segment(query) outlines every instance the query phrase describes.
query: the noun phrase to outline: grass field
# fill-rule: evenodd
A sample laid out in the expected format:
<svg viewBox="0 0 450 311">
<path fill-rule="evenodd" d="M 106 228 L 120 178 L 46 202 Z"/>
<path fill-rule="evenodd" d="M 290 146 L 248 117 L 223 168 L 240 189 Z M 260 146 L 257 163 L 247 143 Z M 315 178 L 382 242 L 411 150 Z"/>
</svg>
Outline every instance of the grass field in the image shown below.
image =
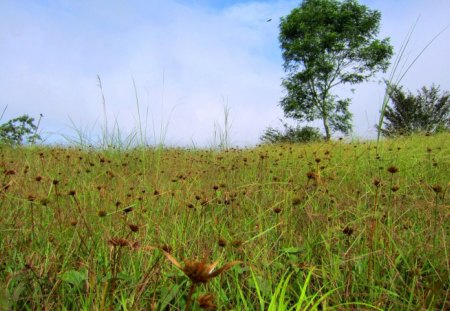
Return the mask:
<svg viewBox="0 0 450 311">
<path fill-rule="evenodd" d="M 378 156 L 375 142 L 349 142 L 339 141 L 301 145 L 264 146 L 248 149 L 222 151 L 175 149 L 137 149 L 123 151 L 49 147 L 0 147 L 1 178 L 0 199 L 0 310 L 295 310 L 450 310 L 449 210 L 450 154 L 450 134 L 432 136 L 416 136 L 382 141 Z"/>
</svg>

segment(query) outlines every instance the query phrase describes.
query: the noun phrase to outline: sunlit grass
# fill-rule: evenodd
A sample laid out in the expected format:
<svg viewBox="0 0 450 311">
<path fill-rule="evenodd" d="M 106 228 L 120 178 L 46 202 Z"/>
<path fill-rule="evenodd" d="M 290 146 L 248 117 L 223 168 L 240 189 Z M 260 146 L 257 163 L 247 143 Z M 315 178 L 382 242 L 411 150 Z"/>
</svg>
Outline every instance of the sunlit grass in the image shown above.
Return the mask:
<svg viewBox="0 0 450 311">
<path fill-rule="evenodd" d="M 46 147 L 1 148 L 0 229 L 0 309 L 185 310 L 187 298 L 193 309 L 204 308 L 230 310 L 379 309 L 384 310 L 449 309 L 449 263 L 448 259 L 450 155 L 449 133 L 433 136 L 416 136 L 383 141 L 377 155 L 375 142 L 334 142 L 299 145 L 263 146 L 251 149 L 219 151 L 176 149 L 139 149 L 125 151 Z M 201 275 L 216 276 L 191 287 L 193 276 L 183 269 L 195 263 L 206 263 L 201 267 L 221 267 L 238 261 L 242 263 L 217 276 L 211 271 L 203 271 Z M 167 261 L 170 256 L 184 262 L 176 266 Z"/>
</svg>

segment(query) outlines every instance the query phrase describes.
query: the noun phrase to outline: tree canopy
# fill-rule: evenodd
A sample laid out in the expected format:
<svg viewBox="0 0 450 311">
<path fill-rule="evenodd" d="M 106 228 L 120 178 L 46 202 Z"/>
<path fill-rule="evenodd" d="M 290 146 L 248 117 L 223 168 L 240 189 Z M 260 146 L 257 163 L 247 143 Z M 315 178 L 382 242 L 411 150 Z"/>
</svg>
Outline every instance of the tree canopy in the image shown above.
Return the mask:
<svg viewBox="0 0 450 311">
<path fill-rule="evenodd" d="M 432 85 L 430 88 L 424 87 L 418 91 L 416 96 L 409 92 L 405 92 L 401 86 L 387 84 L 390 103 L 386 109 L 384 117 L 384 128 L 381 129 L 383 135 L 387 136 L 406 135 L 419 132 L 424 132 L 433 133 L 448 130 L 450 130 L 450 93 L 446 91 L 441 92 L 439 86 Z"/>
<path fill-rule="evenodd" d="M 332 88 L 340 84 L 356 84 L 367 80 L 380 70 L 384 71 L 388 68 L 393 51 L 388 38 L 380 40 L 376 38 L 379 31 L 381 13 L 359 4 L 356 0 L 339 1 L 335 0 L 305 0 L 299 7 L 292 10 L 290 14 L 281 19 L 279 40 L 281 44 L 284 66 L 287 75 L 282 84 L 288 93 L 280 102 L 286 116 L 302 121 L 312 121 L 316 119 L 322 119 L 326 138 L 330 139 L 332 131 L 340 131 L 344 133 L 351 131 L 351 114 L 348 109 L 351 102 L 350 98 L 340 98 L 331 92 Z"/>
<path fill-rule="evenodd" d="M 32 118 L 27 115 L 22 115 L 22 116 L 12 119 L 5 123 L 0 125 L 0 143 L 4 143 L 14 145 L 20 145 L 25 142 L 30 143 L 34 143 L 38 140 L 42 140 L 39 134 L 37 134 L 38 126 L 34 122 L 34 118 Z"/>
</svg>

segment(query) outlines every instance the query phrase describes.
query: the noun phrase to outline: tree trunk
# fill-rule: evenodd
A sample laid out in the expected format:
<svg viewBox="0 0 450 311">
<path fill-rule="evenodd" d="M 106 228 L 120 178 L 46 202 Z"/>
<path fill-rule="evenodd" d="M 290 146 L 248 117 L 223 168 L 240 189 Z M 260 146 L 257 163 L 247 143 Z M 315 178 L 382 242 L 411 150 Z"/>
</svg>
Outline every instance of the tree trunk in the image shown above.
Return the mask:
<svg viewBox="0 0 450 311">
<path fill-rule="evenodd" d="M 323 119 L 323 123 L 325 131 L 325 137 L 326 141 L 329 141 L 331 137 L 329 124 L 328 121 L 328 117 L 327 115 L 323 115 L 322 117 Z"/>
</svg>

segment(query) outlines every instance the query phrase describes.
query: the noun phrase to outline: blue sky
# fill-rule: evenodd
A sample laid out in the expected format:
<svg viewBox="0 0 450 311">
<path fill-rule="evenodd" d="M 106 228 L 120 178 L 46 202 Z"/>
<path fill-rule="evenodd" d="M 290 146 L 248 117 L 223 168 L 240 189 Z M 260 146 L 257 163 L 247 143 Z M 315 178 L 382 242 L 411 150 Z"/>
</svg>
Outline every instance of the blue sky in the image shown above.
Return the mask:
<svg viewBox="0 0 450 311">
<path fill-rule="evenodd" d="M 35 117 L 43 113 L 42 129 L 50 142 L 64 141 L 60 134 L 73 135 L 72 122 L 80 129 L 95 136 L 103 122 L 102 98 L 97 82 L 97 74 L 101 77 L 106 104 L 109 126 L 116 120 L 122 131 L 134 131 L 138 122 L 136 99 L 133 83 L 134 78 L 140 106 L 141 124 L 146 125 L 151 144 L 161 133 L 161 128 L 167 127 L 166 143 L 178 145 L 209 145 L 213 143 L 214 122 L 222 123 L 224 104 L 230 108 L 231 130 L 231 142 L 240 145 L 255 144 L 266 126 L 279 126 L 279 119 L 283 116 L 278 103 L 284 92 L 280 85 L 283 75 L 281 54 L 277 37 L 279 18 L 289 13 L 300 2 L 291 0 L 263 1 L 160 0 L 120 1 L 68 0 L 40 1 L 0 0 L 0 108 L 8 107 L 1 122 L 25 113 Z M 381 37 L 389 36 L 397 51 L 411 26 L 421 15 L 404 59 L 410 62 L 434 35 L 450 23 L 450 0 L 399 0 L 366 0 L 360 2 L 382 12 Z M 450 91 L 450 29 L 424 53 L 401 83 L 414 92 L 424 85 L 437 84 Z M 377 82 L 387 75 L 379 75 L 370 82 L 356 86 L 354 95 L 349 87 L 337 89 L 338 93 L 353 97 L 351 109 L 354 115 L 355 137 L 372 137 L 383 95 L 383 86 Z"/>
</svg>

